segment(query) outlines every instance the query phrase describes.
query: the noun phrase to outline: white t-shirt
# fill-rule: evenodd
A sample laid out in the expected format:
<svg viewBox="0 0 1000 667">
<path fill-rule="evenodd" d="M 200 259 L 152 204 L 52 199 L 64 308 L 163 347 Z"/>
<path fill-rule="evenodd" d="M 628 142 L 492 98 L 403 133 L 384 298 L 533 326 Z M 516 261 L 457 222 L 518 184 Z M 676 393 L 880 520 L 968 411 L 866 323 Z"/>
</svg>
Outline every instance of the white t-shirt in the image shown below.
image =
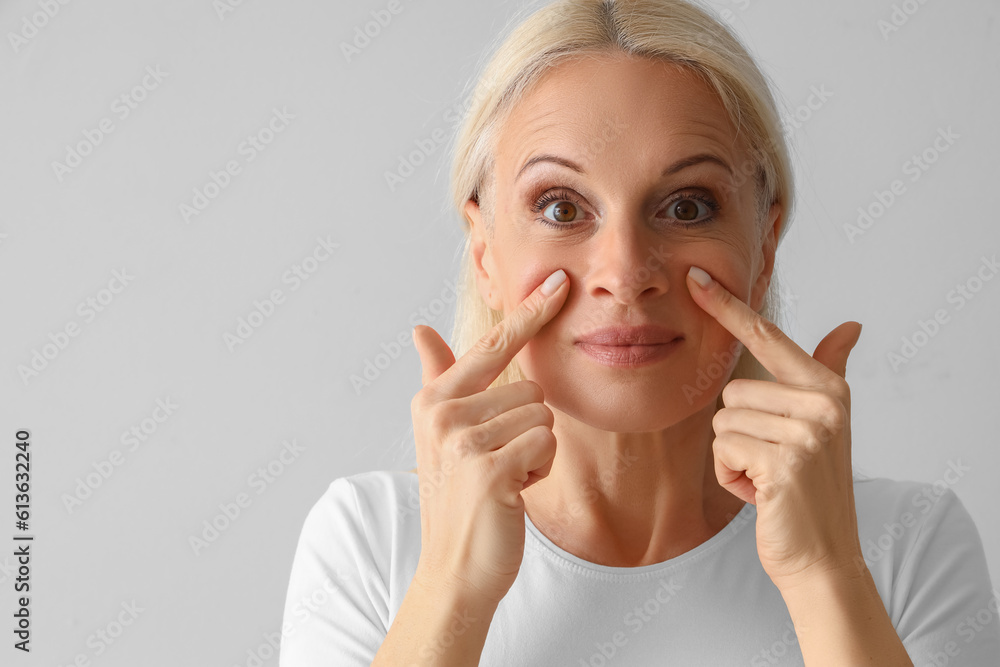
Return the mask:
<svg viewBox="0 0 1000 667">
<path fill-rule="evenodd" d="M 750 666 L 803 665 L 801 653 L 784 600 L 759 563 L 755 540 L 756 507 L 748 503 L 724 529 L 694 549 L 664 562 L 640 567 L 609 567 L 588 562 L 557 547 L 527 519 L 524 557 L 517 578 L 496 610 L 479 663 L 480 667 L 637 667 L 671 665 Z M 396 615 L 416 569 L 421 546 L 417 474 L 400 471 L 371 471 L 335 479 L 306 516 L 292 567 L 285 608 L 280 653 L 280 667 L 369 667 Z M 855 477 L 855 499 L 863 553 L 890 618 L 916 666 L 1000 666 L 1000 595 L 992 586 L 981 539 L 969 513 L 954 492 L 945 485 Z M 455 633 L 465 627 L 461 618 L 454 619 Z"/>
</svg>

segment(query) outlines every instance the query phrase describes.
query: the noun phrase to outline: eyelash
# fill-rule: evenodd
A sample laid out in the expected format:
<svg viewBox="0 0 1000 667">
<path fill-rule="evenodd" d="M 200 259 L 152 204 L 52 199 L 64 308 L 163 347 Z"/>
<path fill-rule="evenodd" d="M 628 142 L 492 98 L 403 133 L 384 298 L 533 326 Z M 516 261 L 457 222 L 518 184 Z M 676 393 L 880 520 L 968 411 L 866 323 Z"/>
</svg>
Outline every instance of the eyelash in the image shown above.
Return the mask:
<svg viewBox="0 0 1000 667">
<path fill-rule="evenodd" d="M 672 199 L 667 206 L 667 209 L 680 201 L 688 199 L 699 201 L 707 206 L 711 214 L 696 222 L 682 223 L 682 227 L 689 228 L 696 227 L 715 221 L 715 214 L 722 208 L 712 197 L 695 193 L 685 193 Z M 554 202 L 569 201 L 581 207 L 579 200 L 568 190 L 556 189 L 546 193 L 536 201 L 532 208 L 535 213 L 540 213 L 550 204 Z M 565 229 L 576 226 L 577 222 L 569 223 L 561 223 L 550 220 L 540 215 L 537 220 L 547 226 L 558 229 Z"/>
</svg>

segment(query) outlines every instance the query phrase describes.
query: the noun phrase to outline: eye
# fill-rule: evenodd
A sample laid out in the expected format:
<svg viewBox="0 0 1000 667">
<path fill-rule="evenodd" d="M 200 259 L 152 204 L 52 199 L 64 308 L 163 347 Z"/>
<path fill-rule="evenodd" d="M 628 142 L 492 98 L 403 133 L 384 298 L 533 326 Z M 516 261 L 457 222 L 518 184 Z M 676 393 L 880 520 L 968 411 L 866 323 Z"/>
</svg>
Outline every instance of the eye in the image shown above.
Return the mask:
<svg viewBox="0 0 1000 667">
<path fill-rule="evenodd" d="M 551 204 L 542 211 L 543 215 L 547 212 L 551 210 L 551 217 L 561 223 L 568 223 L 573 222 L 577 211 L 576 205 L 566 200 L 560 200 Z"/>
<path fill-rule="evenodd" d="M 670 203 L 666 209 L 670 217 L 682 223 L 686 228 L 707 223 L 714 219 L 714 214 L 721 208 L 713 198 L 693 193 L 685 193 Z M 704 211 L 699 215 L 699 208 Z"/>
<path fill-rule="evenodd" d="M 578 221 L 577 216 L 583 212 L 577 200 L 570 192 L 563 190 L 555 190 L 546 193 L 536 201 L 532 208 L 537 213 L 543 213 L 538 219 L 541 223 L 551 227 L 560 228 L 571 227 Z"/>
</svg>

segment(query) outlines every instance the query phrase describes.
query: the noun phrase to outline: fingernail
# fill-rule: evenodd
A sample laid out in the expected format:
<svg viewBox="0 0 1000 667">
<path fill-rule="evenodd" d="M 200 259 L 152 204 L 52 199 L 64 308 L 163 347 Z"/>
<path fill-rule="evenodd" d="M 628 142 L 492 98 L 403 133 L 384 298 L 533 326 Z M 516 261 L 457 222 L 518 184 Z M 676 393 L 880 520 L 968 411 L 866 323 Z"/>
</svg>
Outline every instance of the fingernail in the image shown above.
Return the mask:
<svg viewBox="0 0 1000 667">
<path fill-rule="evenodd" d="M 710 286 L 713 280 L 709 274 L 699 267 L 691 266 L 688 275 L 703 288 Z"/>
<path fill-rule="evenodd" d="M 560 269 L 553 273 L 545 280 L 540 289 L 541 293 L 546 296 L 553 294 L 559 286 L 566 280 L 567 276 L 564 270 Z"/>
</svg>

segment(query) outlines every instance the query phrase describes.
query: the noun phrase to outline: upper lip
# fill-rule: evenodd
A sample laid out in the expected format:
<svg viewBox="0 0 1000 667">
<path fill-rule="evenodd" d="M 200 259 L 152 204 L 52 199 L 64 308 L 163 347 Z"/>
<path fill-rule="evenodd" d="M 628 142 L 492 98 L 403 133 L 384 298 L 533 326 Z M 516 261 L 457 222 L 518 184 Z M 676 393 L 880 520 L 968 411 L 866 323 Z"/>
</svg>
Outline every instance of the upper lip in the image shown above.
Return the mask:
<svg viewBox="0 0 1000 667">
<path fill-rule="evenodd" d="M 617 346 L 666 344 L 681 336 L 680 333 L 658 325 L 647 324 L 639 326 L 612 326 L 596 329 L 579 337 L 576 342 L 596 345 Z"/>
</svg>

